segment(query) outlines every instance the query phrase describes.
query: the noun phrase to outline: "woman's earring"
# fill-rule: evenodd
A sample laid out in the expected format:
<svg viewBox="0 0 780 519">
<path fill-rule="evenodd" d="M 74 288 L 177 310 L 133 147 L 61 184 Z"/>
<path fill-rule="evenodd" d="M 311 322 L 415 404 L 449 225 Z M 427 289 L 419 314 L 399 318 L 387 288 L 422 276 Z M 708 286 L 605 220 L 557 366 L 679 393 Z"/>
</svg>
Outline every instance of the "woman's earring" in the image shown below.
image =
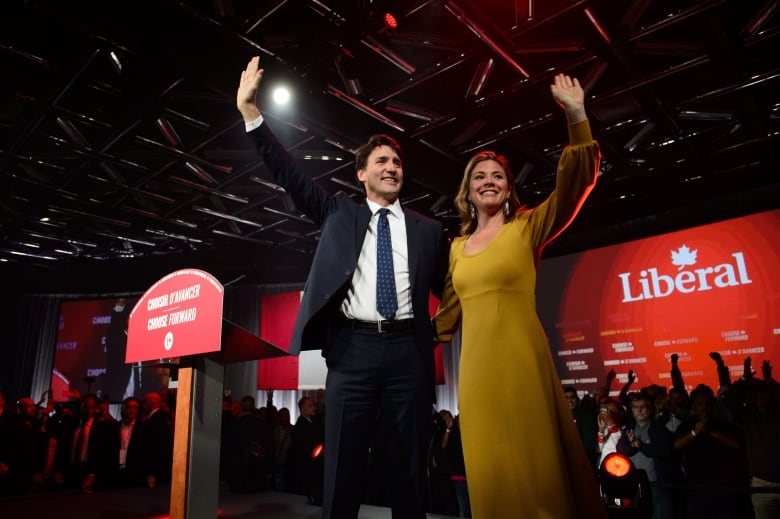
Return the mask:
<svg viewBox="0 0 780 519">
<path fill-rule="evenodd" d="M 476 218 L 476 213 L 475 208 L 473 204 L 469 203 L 469 210 L 472 220 Z"/>
<path fill-rule="evenodd" d="M 507 199 L 504 206 L 504 213 L 507 218 L 510 214 L 510 204 L 508 199 Z"/>
</svg>

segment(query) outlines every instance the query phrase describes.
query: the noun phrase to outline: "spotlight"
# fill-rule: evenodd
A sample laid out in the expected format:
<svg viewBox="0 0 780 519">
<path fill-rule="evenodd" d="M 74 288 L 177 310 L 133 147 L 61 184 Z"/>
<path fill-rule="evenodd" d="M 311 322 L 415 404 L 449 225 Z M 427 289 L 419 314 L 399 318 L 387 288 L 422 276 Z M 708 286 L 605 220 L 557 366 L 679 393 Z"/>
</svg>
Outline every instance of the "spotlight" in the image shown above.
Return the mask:
<svg viewBox="0 0 780 519">
<path fill-rule="evenodd" d="M 289 102 L 291 95 L 289 90 L 285 87 L 277 87 L 273 92 L 273 98 L 274 102 L 278 105 L 285 105 Z"/>
<path fill-rule="evenodd" d="M 614 518 L 650 519 L 652 515 L 652 507 L 650 483 L 644 470 L 636 469 L 629 457 L 623 454 L 616 452 L 608 455 L 601 464 L 598 473 L 599 487 L 602 498 L 607 508 L 609 517 Z"/>
</svg>

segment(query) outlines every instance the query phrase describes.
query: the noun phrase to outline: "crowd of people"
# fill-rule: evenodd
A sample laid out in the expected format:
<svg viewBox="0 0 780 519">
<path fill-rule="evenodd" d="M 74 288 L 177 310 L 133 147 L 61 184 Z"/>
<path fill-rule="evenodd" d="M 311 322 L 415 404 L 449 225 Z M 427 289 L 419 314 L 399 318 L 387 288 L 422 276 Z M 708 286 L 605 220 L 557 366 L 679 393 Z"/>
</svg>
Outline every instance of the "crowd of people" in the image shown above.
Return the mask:
<svg viewBox="0 0 780 519">
<path fill-rule="evenodd" d="M 253 492 L 273 490 L 305 496 L 310 504 L 320 507 L 323 503 L 325 429 L 326 407 L 323 390 L 319 390 L 311 396 L 305 394 L 298 402 L 298 417 L 294 424 L 290 422 L 290 410 L 284 407 L 277 409 L 272 402 L 272 390 L 268 394 L 266 407 L 255 408 L 255 398 L 247 395 L 236 401 L 226 397 L 223 407 L 222 447 L 219 477 L 235 492 Z M 449 410 L 442 410 L 431 414 L 427 469 L 429 490 L 426 511 L 461 517 L 471 517 L 458 420 Z M 383 434 L 380 417 L 377 412 L 375 426 L 368 441 L 366 476 L 358 487 L 361 503 L 377 506 L 389 506 L 392 498 L 388 491 L 388 467 L 386 438 Z"/>
<path fill-rule="evenodd" d="M 108 403 L 90 393 L 70 402 L 51 403 L 26 397 L 10 406 L 0 390 L 0 497 L 32 496 L 55 492 L 81 492 L 85 494 L 124 488 L 164 485 L 170 484 L 173 449 L 175 392 L 148 392 L 142 400 L 129 396 L 121 404 L 121 416 L 117 419 L 111 416 Z M 235 401 L 229 394 L 223 400 L 219 478 L 232 492 L 249 493 L 273 490 L 305 496 L 312 505 L 322 506 L 325 407 L 323 390 L 298 401 L 298 419 L 292 424 L 290 409 L 277 409 L 272 402 L 273 391 L 269 391 L 266 406 L 257 408 L 254 396 L 246 395 Z M 431 475 L 430 511 L 470 517 L 457 417 L 445 410 L 432 414 L 429 458 Z M 361 502 L 378 506 L 388 506 L 384 451 L 379 435 L 371 439 L 368 474 L 363 487 Z"/>
<path fill-rule="evenodd" d="M 148 392 L 141 400 L 135 397 L 127 397 L 121 404 L 121 416 L 118 420 L 109 413 L 109 403 L 92 394 L 87 394 L 74 401 L 53 403 L 44 396 L 37 404 L 30 396 L 19 399 L 16 406 L 10 406 L 0 391 L 0 496 L 14 496 L 39 493 L 79 490 L 86 493 L 103 490 L 141 486 L 153 487 L 170 482 L 173 450 L 173 419 L 168 403 L 160 392 Z"/>
<path fill-rule="evenodd" d="M 688 392 L 675 354 L 670 355 L 672 387 L 668 388 L 653 383 L 632 392 L 637 377 L 629 370 L 626 383 L 614 397 L 610 389 L 615 377 L 614 369 L 607 374 L 605 384 L 581 400 L 573 386 L 563 389 L 594 472 L 610 453 L 619 452 L 629 457 L 635 468 L 641 470 L 649 482 L 653 519 L 731 519 L 736 518 L 777 519 L 780 515 L 780 386 L 773 377 L 770 361 L 762 361 L 760 377 L 753 371 L 751 357 L 745 358 L 743 373 L 733 381 L 721 355 L 714 351 L 711 355 L 719 381 L 716 389 L 702 383 Z"/>
<path fill-rule="evenodd" d="M 603 385 L 581 398 L 573 386 L 562 389 L 594 475 L 610 452 L 624 453 L 648 478 L 653 519 L 730 519 L 734 518 L 777 519 L 780 513 L 780 385 L 773 377 L 770 362 L 762 362 L 759 375 L 753 371 L 751 357 L 745 359 L 743 373 L 733 381 L 720 355 L 711 353 L 719 383 L 715 389 L 703 384 L 687 391 L 675 354 L 671 356 L 672 387 L 651 384 L 635 390 L 636 377 L 630 370 L 625 384 L 616 395 L 612 387 L 616 372 L 610 370 Z M 93 492 L 123 488 L 162 485 L 170 483 L 174 421 L 171 409 L 176 401 L 153 391 L 140 400 L 130 396 L 122 402 L 119 420 L 109 415 L 107 403 L 88 393 L 76 405 L 23 398 L 11 406 L 0 391 L 0 497 L 67 491 Z M 220 478 L 232 491 L 245 493 L 272 490 L 301 494 L 313 505 L 322 505 L 324 476 L 325 402 L 322 390 L 316 395 L 302 397 L 298 403 L 298 418 L 293 425 L 289 408 L 276 409 L 269 391 L 267 406 L 258 408 L 253 396 L 224 400 Z M 427 512 L 471 518 L 471 512 L 459 417 L 444 409 L 431 415 L 427 456 Z M 361 503 L 389 507 L 387 459 L 381 428 L 377 427 L 370 441 L 366 477 L 361 487 Z"/>
</svg>

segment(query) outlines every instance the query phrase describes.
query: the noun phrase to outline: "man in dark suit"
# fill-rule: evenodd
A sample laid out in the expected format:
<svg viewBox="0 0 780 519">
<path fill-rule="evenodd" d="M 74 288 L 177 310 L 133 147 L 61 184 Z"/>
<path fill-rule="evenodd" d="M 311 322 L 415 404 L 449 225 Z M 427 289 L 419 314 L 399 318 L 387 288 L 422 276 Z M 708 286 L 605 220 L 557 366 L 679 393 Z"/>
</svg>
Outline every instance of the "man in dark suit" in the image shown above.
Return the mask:
<svg viewBox="0 0 780 519">
<path fill-rule="evenodd" d="M 313 400 L 309 397 L 304 396 L 298 401 L 299 416 L 292 430 L 291 437 L 290 454 L 293 460 L 294 471 L 300 492 L 306 496 L 311 504 L 322 504 L 323 467 L 322 456 L 317 451 L 322 444 L 324 432 L 320 417 L 317 413 Z"/>
<path fill-rule="evenodd" d="M 114 419 L 102 410 L 95 394 L 87 394 L 82 397 L 80 423 L 76 428 L 66 424 L 57 434 L 63 446 L 55 456 L 53 471 L 57 482 L 63 482 L 70 487 L 77 487 L 87 493 L 108 488 L 118 462 L 119 443 L 114 440 L 112 433 Z"/>
<path fill-rule="evenodd" d="M 289 350 L 294 355 L 302 349 L 321 349 L 327 363 L 325 428 L 323 508 L 324 519 L 356 519 L 361 502 L 370 440 L 379 408 L 390 464 L 391 505 L 394 519 L 425 518 L 425 461 L 434 383 L 433 339 L 428 304 L 430 292 L 440 296 L 447 265 L 448 248 L 442 237 L 441 223 L 401 207 L 398 197 L 404 178 L 399 144 L 387 135 L 375 135 L 356 151 L 357 178 L 365 186 L 366 200 L 356 201 L 341 195 L 331 196 L 302 172 L 264 122 L 255 101 L 263 73 L 256 56 L 242 73 L 236 104 L 244 119 L 248 134 L 273 176 L 273 181 L 284 188 L 299 209 L 321 227 L 321 235 L 303 294 Z M 388 309 L 376 275 L 389 263 L 380 245 L 386 239 L 392 242 L 391 280 L 395 283 L 394 297 Z M 383 230 L 389 224 L 389 239 Z"/>
<path fill-rule="evenodd" d="M 141 484 L 150 488 L 170 483 L 172 466 L 173 444 L 172 418 L 169 412 L 162 408 L 162 399 L 160 394 L 156 392 L 150 392 L 145 395 L 142 404 L 145 418 L 135 425 L 133 433 L 136 445 L 130 451 L 126 460 L 127 468 L 141 479 Z"/>
</svg>

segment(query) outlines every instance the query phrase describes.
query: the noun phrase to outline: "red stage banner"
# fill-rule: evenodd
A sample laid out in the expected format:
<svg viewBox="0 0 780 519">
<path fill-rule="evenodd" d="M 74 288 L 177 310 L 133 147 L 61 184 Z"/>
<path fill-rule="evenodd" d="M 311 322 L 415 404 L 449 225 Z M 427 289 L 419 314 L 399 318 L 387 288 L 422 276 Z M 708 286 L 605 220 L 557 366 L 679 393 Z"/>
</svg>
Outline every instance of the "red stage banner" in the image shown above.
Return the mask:
<svg viewBox="0 0 780 519">
<path fill-rule="evenodd" d="M 181 269 L 165 276 L 153 284 L 140 299 L 130 314 L 126 358 L 127 363 L 185 356 L 220 351 L 224 287 L 209 273 L 196 269 Z"/>
<path fill-rule="evenodd" d="M 296 291 L 263 295 L 261 303 L 261 320 L 260 333 L 261 337 L 285 350 L 289 348 L 295 320 L 300 303 L 301 292 Z M 298 377 L 299 363 L 298 355 L 278 358 L 258 360 L 258 389 L 298 390 L 299 375 Z"/>
<path fill-rule="evenodd" d="M 636 390 L 651 384 L 671 386 L 671 355 L 678 355 L 678 366 L 689 390 L 701 383 L 718 388 L 716 365 L 710 357 L 711 352 L 719 353 L 734 380 L 743 374 L 745 358 L 749 356 L 760 378 L 760 365 L 765 359 L 775 366 L 780 362 L 780 246 L 777 237 L 780 226 L 780 210 L 775 210 L 543 261 L 539 270 L 537 301 L 563 384 L 590 392 L 612 368 L 617 374 L 612 390 L 616 394 L 628 379 L 628 371 L 634 371 Z"/>
<path fill-rule="evenodd" d="M 442 344 L 440 343 L 435 346 L 434 352 L 435 372 L 435 385 L 444 385 L 446 382 L 443 364 L 443 359 Z M 432 318 L 436 314 L 440 301 L 435 295 L 429 293 L 429 314 Z"/>
</svg>

